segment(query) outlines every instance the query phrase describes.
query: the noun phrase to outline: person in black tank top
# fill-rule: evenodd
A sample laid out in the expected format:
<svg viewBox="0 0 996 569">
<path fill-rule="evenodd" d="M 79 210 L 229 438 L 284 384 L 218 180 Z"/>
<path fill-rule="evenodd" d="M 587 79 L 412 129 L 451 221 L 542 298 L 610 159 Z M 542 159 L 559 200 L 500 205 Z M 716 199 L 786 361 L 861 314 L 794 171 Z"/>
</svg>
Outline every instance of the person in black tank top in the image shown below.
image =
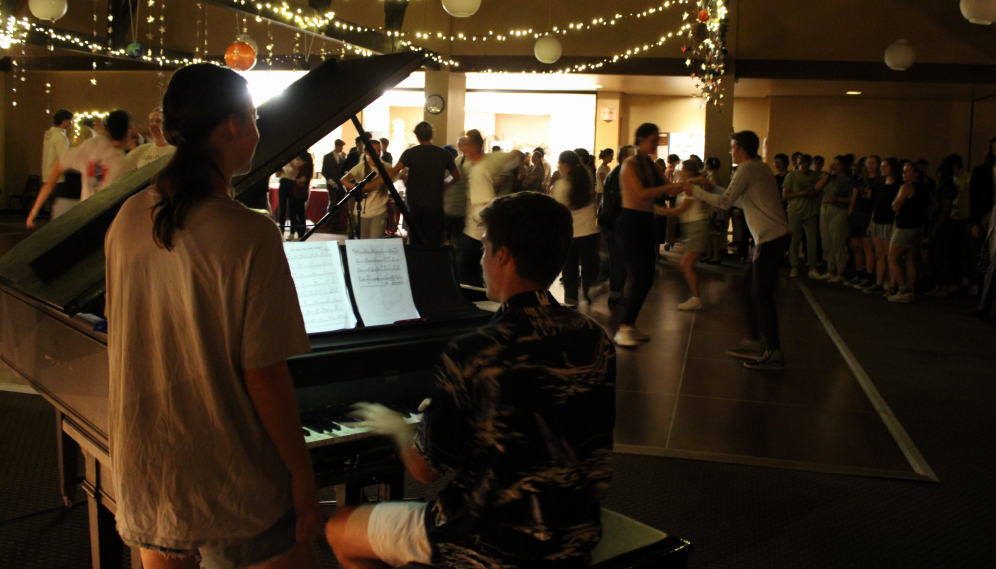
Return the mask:
<svg viewBox="0 0 996 569">
<path fill-rule="evenodd" d="M 913 163 L 904 164 L 903 173 L 904 182 L 893 204 L 893 209 L 896 213 L 896 228 L 893 233 L 889 253 L 890 272 L 894 281 L 899 287 L 899 292 L 888 297 L 890 301 L 907 303 L 912 301 L 914 296 L 913 291 L 917 274 L 917 258 L 919 246 L 924 234 L 925 225 L 928 217 L 935 207 L 933 198 L 925 185 L 920 182 L 918 171 Z"/>
<path fill-rule="evenodd" d="M 898 159 L 891 157 L 881 161 L 881 176 L 876 183 L 873 194 L 873 202 L 872 217 L 870 229 L 875 257 L 875 285 L 861 289 L 865 294 L 879 294 L 886 293 L 885 282 L 889 265 L 888 260 L 891 237 L 895 214 L 892 208 L 892 204 L 902 184 L 901 177 L 901 169 Z"/>
</svg>

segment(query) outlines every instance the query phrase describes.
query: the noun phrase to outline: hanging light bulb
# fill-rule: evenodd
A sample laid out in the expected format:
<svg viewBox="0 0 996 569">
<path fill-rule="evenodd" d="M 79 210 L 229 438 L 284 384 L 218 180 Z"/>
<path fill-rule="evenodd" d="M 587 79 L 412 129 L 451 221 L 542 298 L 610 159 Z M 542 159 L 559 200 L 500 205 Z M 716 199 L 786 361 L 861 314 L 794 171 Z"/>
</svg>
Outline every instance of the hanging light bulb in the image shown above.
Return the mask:
<svg viewBox="0 0 996 569">
<path fill-rule="evenodd" d="M 974 24 L 985 25 L 991 25 L 996 19 L 996 1 L 990 0 L 961 0 L 960 4 L 960 8 L 963 15 L 968 21 Z"/>
<path fill-rule="evenodd" d="M 535 57 L 542 63 L 551 64 L 557 61 L 562 56 L 562 47 L 560 41 L 553 37 L 548 35 L 542 37 L 536 41 L 534 48 Z"/>
<path fill-rule="evenodd" d="M 884 58 L 887 65 L 890 69 L 901 71 L 906 70 L 914 64 L 915 60 L 915 52 L 905 39 L 899 39 L 888 47 L 885 52 Z"/>
<path fill-rule="evenodd" d="M 476 13 L 481 4 L 481 0 L 442 0 L 442 6 L 447 13 L 454 17 L 463 18 L 469 17 Z"/>
<path fill-rule="evenodd" d="M 56 21 L 65 15 L 68 9 L 67 0 L 29 0 L 29 9 L 36 18 L 43 20 Z"/>
</svg>

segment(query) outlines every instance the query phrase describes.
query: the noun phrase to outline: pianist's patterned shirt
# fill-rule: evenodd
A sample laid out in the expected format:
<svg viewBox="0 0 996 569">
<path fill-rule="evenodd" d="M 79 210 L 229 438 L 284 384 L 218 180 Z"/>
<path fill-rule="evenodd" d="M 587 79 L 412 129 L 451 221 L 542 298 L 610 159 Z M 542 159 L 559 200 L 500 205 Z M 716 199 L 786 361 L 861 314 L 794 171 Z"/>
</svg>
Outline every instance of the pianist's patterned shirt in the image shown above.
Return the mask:
<svg viewBox="0 0 996 569">
<path fill-rule="evenodd" d="M 612 471 L 611 454 L 615 416 L 615 352 L 612 342 L 598 324 L 576 311 L 559 305 L 547 291 L 523 293 L 508 300 L 487 326 L 453 341 L 443 354 L 436 371 L 436 384 L 415 445 L 433 469 L 454 477 L 427 510 L 427 532 L 434 551 L 434 562 L 458 568 L 569 567 L 582 563 L 601 538 L 600 501 L 608 490 Z"/>
</svg>

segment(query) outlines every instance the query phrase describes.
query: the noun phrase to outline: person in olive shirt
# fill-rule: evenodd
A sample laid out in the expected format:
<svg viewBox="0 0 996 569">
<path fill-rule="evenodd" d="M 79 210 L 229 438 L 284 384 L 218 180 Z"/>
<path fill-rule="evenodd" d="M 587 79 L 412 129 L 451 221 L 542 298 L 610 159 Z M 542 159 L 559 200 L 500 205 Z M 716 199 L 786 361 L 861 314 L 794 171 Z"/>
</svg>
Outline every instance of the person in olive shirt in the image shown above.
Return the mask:
<svg viewBox="0 0 996 569">
<path fill-rule="evenodd" d="M 805 230 L 809 278 L 820 278 L 816 268 L 818 261 L 817 243 L 819 238 L 820 203 L 815 188 L 819 175 L 811 169 L 812 157 L 806 153 L 799 158 L 798 169 L 788 172 L 783 182 L 782 191 L 782 199 L 788 202 L 787 211 L 789 225 L 792 232 L 792 238 L 790 247 L 791 277 L 798 277 L 799 252 L 802 235 Z"/>
<path fill-rule="evenodd" d="M 452 183 L 460 182 L 462 176 L 455 163 L 453 156 L 446 150 L 432 144 L 433 132 L 432 126 L 424 121 L 415 126 L 414 133 L 420 144 L 404 151 L 390 171 L 392 177 L 404 168 L 408 169 L 406 188 L 406 198 L 410 212 L 409 225 L 416 228 L 411 234 L 411 243 L 436 247 L 441 246 L 445 238 L 446 218 L 443 206 L 444 182 L 447 171 L 452 175 Z"/>
<path fill-rule="evenodd" d="M 836 156 L 832 162 L 829 175 L 825 174 L 816 184 L 816 192 L 822 192 L 823 198 L 820 222 L 820 226 L 824 255 L 828 272 L 818 278 L 835 284 L 844 282 L 844 274 L 848 261 L 847 244 L 849 232 L 847 222 L 847 211 L 853 193 L 854 181 L 850 174 L 852 164 L 848 157 Z"/>
</svg>

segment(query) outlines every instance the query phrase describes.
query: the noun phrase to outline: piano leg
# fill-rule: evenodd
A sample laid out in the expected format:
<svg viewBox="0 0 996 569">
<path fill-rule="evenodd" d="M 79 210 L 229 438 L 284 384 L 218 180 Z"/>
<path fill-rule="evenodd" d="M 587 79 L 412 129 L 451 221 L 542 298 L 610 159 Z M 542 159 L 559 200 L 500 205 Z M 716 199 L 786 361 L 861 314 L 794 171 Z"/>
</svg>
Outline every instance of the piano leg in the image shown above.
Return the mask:
<svg viewBox="0 0 996 569">
<path fill-rule="evenodd" d="M 101 503 L 101 469 L 95 457 L 88 453 L 84 452 L 84 457 L 86 468 L 86 479 L 83 486 L 88 495 L 88 507 L 91 543 L 91 559 L 93 569 L 119 568 L 122 566 L 124 545 L 116 530 L 114 514 Z M 134 555 L 131 560 L 134 564 Z"/>
<path fill-rule="evenodd" d="M 335 485 L 336 499 L 336 507 L 351 506 L 355 506 L 360 505 L 363 500 L 363 488 L 361 484 L 355 483 L 347 483 Z"/>
<path fill-rule="evenodd" d="M 80 447 L 74 439 L 67 434 L 63 428 L 63 414 L 56 409 L 57 443 L 57 453 L 59 464 L 60 490 L 65 505 L 71 508 L 78 481 L 78 459 Z"/>
<path fill-rule="evenodd" d="M 378 501 L 401 501 L 404 497 L 404 471 L 402 471 L 391 475 L 385 480 L 380 481 L 378 488 Z"/>
</svg>

